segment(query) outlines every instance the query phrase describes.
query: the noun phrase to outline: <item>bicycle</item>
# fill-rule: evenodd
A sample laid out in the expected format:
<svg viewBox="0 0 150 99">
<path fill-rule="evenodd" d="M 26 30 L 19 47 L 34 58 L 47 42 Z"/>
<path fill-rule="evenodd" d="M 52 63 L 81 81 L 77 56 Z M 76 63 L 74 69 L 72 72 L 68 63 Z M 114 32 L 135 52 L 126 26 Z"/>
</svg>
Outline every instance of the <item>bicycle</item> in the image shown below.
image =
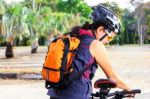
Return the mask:
<svg viewBox="0 0 150 99">
<path fill-rule="evenodd" d="M 98 88 L 99 90 L 99 92 L 93 93 L 91 95 L 90 99 L 94 99 L 94 98 L 98 97 L 98 99 L 120 99 L 128 97 L 133 97 L 133 95 L 140 93 L 141 93 L 141 90 L 140 89 L 136 89 L 129 91 L 117 91 L 110 93 L 110 91 L 112 88 L 116 88 L 117 87 L 116 83 L 109 79 L 98 79 L 94 84 L 94 88 Z"/>
</svg>

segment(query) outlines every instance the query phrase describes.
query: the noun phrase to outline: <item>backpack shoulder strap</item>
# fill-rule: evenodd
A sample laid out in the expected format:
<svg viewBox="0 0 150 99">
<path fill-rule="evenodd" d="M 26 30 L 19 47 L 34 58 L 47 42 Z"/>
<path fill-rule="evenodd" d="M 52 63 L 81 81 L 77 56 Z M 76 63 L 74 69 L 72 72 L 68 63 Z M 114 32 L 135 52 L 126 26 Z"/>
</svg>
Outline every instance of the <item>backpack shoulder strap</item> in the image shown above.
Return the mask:
<svg viewBox="0 0 150 99">
<path fill-rule="evenodd" d="M 62 40 L 64 44 L 64 52 L 61 65 L 61 70 L 62 70 L 66 72 L 67 70 L 66 71 L 67 58 L 67 53 L 68 55 L 70 45 L 69 38 L 63 38 Z"/>
</svg>

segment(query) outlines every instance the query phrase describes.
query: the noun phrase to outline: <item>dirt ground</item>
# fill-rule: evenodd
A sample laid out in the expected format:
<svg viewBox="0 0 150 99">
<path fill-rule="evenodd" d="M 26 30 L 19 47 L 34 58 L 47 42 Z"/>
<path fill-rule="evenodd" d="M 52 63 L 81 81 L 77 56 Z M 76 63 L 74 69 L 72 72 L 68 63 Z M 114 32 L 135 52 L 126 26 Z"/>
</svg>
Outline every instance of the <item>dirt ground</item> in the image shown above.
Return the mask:
<svg viewBox="0 0 150 99">
<path fill-rule="evenodd" d="M 119 74 L 121 78 L 133 88 L 137 88 L 142 90 L 142 92 L 139 96 L 138 94 L 135 99 L 149 99 L 150 95 L 150 76 L 149 78 L 150 72 L 150 45 L 139 46 L 137 45 L 126 45 L 124 46 L 107 46 L 108 54 L 109 57 L 113 67 L 115 71 Z M 0 48 L 0 72 L 40 72 L 44 59 L 47 49 L 46 47 L 41 47 L 38 49 L 38 53 L 36 54 L 31 55 L 30 52 L 30 47 L 21 47 L 17 48 L 18 47 L 14 48 L 15 56 L 13 59 L 5 59 L 4 52 L 5 54 L 5 48 Z M 44 81 L 42 80 L 22 80 L 18 79 L 14 80 L 5 79 L 7 80 L 0 79 L 0 99 L 35 99 L 33 98 L 40 99 L 48 99 L 50 98 L 46 95 L 47 91 L 44 86 Z M 96 79 L 102 78 L 105 78 L 105 76 L 101 69 L 99 68 L 96 73 L 95 78 L 93 79 L 93 83 Z M 94 91 L 96 91 L 95 88 Z"/>
</svg>

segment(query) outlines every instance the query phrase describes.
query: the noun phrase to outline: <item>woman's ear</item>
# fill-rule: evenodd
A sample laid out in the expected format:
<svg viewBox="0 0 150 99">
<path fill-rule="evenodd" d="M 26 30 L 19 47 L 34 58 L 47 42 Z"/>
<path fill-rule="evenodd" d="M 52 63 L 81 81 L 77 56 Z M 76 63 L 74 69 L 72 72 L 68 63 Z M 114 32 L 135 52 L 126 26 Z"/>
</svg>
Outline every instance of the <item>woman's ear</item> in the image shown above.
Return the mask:
<svg viewBox="0 0 150 99">
<path fill-rule="evenodd" d="M 96 31 L 98 34 L 102 34 L 104 31 L 105 30 L 103 26 L 99 26 Z"/>
<path fill-rule="evenodd" d="M 96 29 L 95 33 L 96 39 L 100 40 L 98 39 L 100 39 L 103 34 L 104 36 L 104 27 L 103 26 L 100 26 Z"/>
</svg>

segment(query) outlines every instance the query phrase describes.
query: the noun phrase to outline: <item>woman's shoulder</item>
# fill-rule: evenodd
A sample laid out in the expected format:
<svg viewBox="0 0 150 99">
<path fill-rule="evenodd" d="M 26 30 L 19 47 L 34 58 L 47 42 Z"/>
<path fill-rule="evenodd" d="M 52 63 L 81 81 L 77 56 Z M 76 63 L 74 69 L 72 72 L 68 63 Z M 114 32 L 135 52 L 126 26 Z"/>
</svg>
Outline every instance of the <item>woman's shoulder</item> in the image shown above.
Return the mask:
<svg viewBox="0 0 150 99">
<path fill-rule="evenodd" d="M 101 41 L 97 40 L 93 40 L 90 45 L 90 51 L 92 55 L 93 56 L 94 56 L 99 53 L 99 55 L 102 51 L 102 54 L 105 50 L 105 47 L 103 43 Z"/>
<path fill-rule="evenodd" d="M 101 41 L 97 40 L 94 40 L 92 41 L 90 46 L 92 47 L 90 48 L 100 47 L 104 47 L 103 43 Z"/>
</svg>

